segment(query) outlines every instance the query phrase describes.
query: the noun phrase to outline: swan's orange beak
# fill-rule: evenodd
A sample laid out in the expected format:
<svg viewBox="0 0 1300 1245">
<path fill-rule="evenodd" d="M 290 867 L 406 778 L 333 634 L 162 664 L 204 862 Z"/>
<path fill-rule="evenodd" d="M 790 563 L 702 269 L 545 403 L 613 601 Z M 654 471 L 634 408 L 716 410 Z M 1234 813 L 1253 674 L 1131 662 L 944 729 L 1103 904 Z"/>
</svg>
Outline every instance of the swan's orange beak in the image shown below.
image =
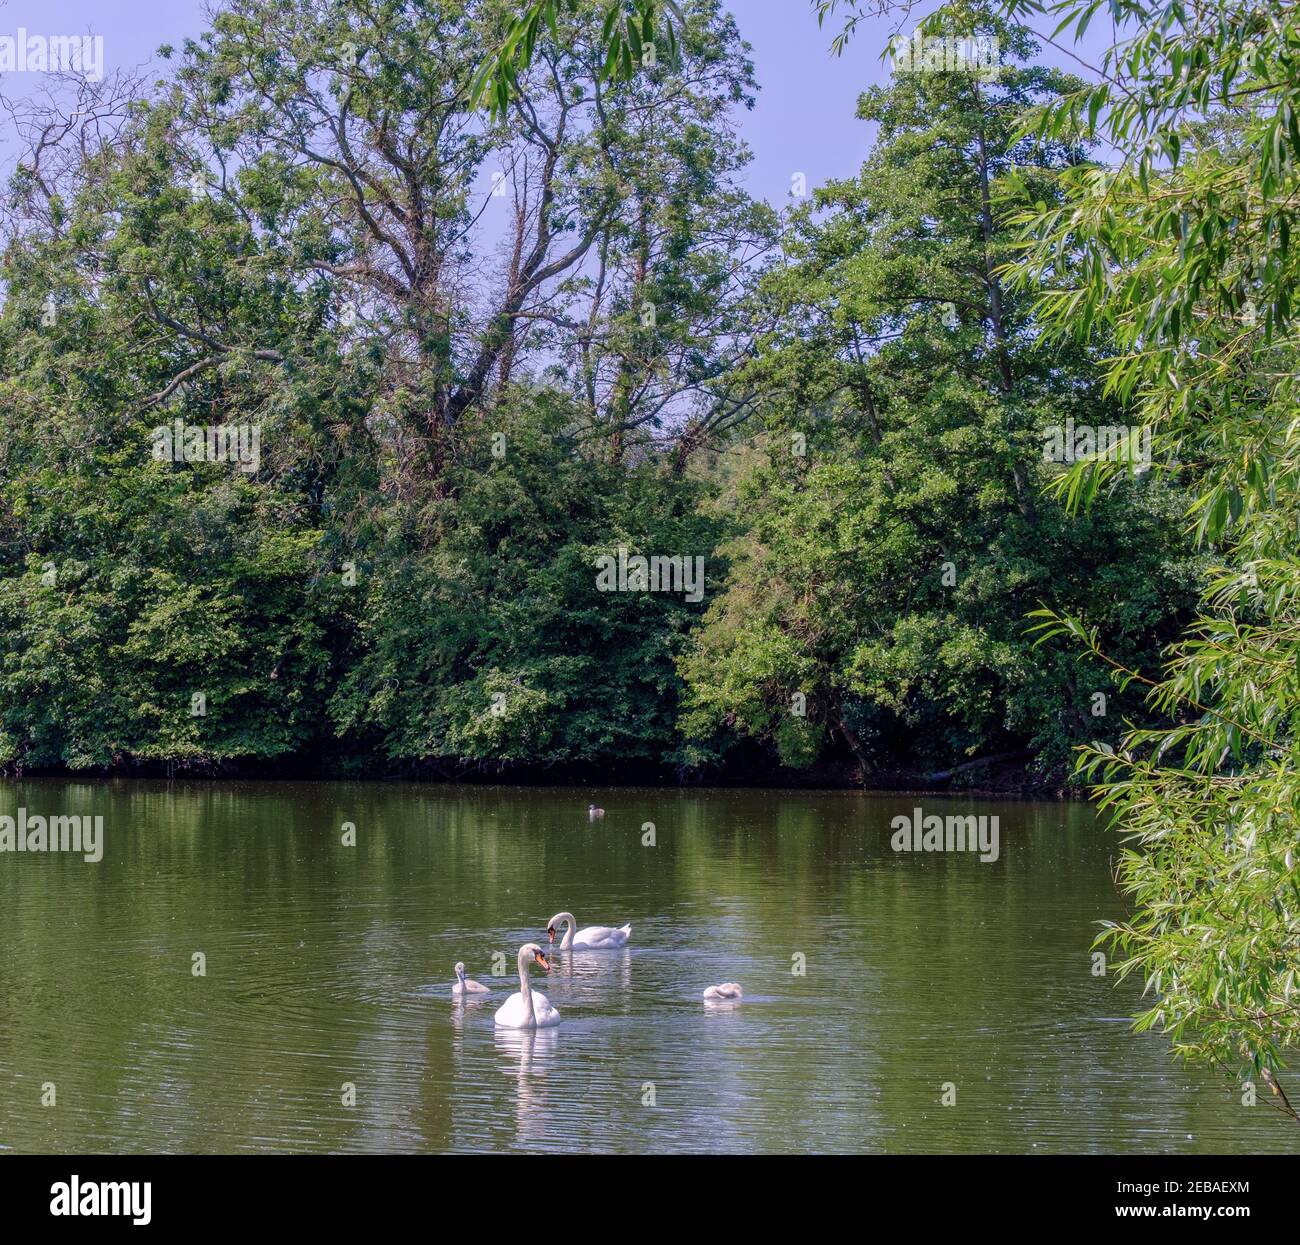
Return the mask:
<svg viewBox="0 0 1300 1245">
<path fill-rule="evenodd" d="M 546 955 L 542 951 L 535 952 L 534 960 L 543 970 L 549 972 L 550 967 L 550 963 Z"/>
<path fill-rule="evenodd" d="M 548 936 L 549 942 L 553 944 L 555 937 L 555 931 L 553 925 L 548 928 Z"/>
</svg>

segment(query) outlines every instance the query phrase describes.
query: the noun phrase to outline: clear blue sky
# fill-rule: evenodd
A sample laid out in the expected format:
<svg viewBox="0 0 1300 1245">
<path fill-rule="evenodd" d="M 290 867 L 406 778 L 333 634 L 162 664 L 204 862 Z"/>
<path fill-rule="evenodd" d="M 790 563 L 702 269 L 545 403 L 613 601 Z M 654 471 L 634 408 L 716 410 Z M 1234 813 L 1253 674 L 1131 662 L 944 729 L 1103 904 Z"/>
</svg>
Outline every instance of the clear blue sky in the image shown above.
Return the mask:
<svg viewBox="0 0 1300 1245">
<path fill-rule="evenodd" d="M 807 0 L 731 0 L 730 8 L 751 45 L 761 88 L 755 110 L 741 119 L 741 128 L 756 157 L 747 177 L 751 193 L 779 202 L 787 199 L 792 173 L 805 172 L 810 187 L 857 170 L 870 140 L 868 127 L 854 118 L 857 93 L 886 76 L 879 56 L 895 26 L 884 19 L 862 24 L 842 59 L 828 51 L 834 28 L 819 29 Z M 157 46 L 199 34 L 207 26 L 204 15 L 212 0 L 0 0 L 0 35 L 15 35 L 19 26 L 31 33 L 68 35 L 90 33 L 103 35 L 105 68 L 151 64 Z M 27 74 L 0 79 L 0 92 L 10 95 L 26 94 L 35 75 Z M 1047 62 L 1077 69 L 1067 58 L 1048 49 Z M 1105 32 L 1095 29 L 1088 40 L 1096 47 Z M 0 149 L 8 148 L 7 135 L 0 132 Z"/>
</svg>

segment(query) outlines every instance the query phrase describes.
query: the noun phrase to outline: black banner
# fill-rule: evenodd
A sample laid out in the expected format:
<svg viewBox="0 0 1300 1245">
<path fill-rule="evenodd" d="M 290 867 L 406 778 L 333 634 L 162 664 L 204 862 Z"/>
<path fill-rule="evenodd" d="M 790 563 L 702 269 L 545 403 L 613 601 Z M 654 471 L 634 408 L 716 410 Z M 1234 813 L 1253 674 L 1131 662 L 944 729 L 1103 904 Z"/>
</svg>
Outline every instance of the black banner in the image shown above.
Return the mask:
<svg viewBox="0 0 1300 1245">
<path fill-rule="evenodd" d="M 482 1216 L 484 1231 L 503 1221 L 546 1224 L 558 1230 L 582 1223 L 608 1234 L 678 1212 L 733 1227 L 815 1208 L 819 1222 L 829 1213 L 875 1215 L 897 1226 L 900 1212 L 918 1226 L 994 1230 L 1003 1226 L 1114 1227 L 1123 1234 L 1146 1223 L 1243 1221 L 1251 1227 L 1295 1224 L 1294 1160 L 1284 1157 L 897 1157 L 579 1156 L 542 1154 L 487 1157 L 405 1156 L 231 1157 L 163 1156 L 89 1157 L 9 1156 L 0 1161 L 0 1189 L 8 1227 L 96 1235 L 109 1231 L 174 1233 L 177 1229 L 297 1229 L 358 1230 L 463 1227 L 465 1215 Z"/>
</svg>

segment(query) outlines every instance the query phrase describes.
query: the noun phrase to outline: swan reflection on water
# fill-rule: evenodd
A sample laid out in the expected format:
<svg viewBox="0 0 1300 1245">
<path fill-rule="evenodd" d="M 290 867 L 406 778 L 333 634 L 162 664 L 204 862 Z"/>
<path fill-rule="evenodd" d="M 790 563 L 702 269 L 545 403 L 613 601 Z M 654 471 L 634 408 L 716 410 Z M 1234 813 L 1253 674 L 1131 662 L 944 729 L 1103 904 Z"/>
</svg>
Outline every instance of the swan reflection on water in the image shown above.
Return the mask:
<svg viewBox="0 0 1300 1245">
<path fill-rule="evenodd" d="M 704 998 L 703 1007 L 706 1013 L 724 1014 L 739 1011 L 741 1007 L 741 1000 L 731 998 L 721 999 L 715 998 Z"/>
<path fill-rule="evenodd" d="M 612 997 L 628 1001 L 632 987 L 632 960 L 631 949 L 625 946 L 616 951 L 593 955 L 552 952 L 550 977 L 552 981 L 564 987 L 564 999 L 580 1007 L 598 1006 Z"/>
<path fill-rule="evenodd" d="M 502 1069 L 508 1075 L 514 1074 L 516 1082 L 515 1117 L 517 1146 L 539 1145 L 546 1140 L 550 1126 L 546 1109 L 547 1093 L 544 1078 L 551 1067 L 560 1038 L 558 1027 L 511 1029 L 497 1026 L 494 1030 L 495 1047 L 502 1060 Z"/>
<path fill-rule="evenodd" d="M 493 1006 L 494 1001 L 490 994 L 454 995 L 450 1011 L 451 1025 L 455 1033 L 462 1034 L 468 1029 L 481 1024 L 483 1014 Z"/>
<path fill-rule="evenodd" d="M 560 1039 L 557 1027 L 511 1029 L 499 1027 L 493 1030 L 497 1053 L 503 1056 L 503 1070 L 516 1073 L 521 1080 L 531 1071 L 544 1074 L 547 1067 L 547 1057 L 554 1053 Z"/>
</svg>

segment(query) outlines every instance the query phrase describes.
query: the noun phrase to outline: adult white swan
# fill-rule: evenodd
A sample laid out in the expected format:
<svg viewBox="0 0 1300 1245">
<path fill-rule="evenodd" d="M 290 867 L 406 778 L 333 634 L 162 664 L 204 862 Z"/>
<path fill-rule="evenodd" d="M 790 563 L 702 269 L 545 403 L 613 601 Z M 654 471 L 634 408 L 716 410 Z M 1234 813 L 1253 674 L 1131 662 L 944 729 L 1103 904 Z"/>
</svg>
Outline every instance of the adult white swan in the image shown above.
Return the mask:
<svg viewBox="0 0 1300 1245">
<path fill-rule="evenodd" d="M 452 993 L 457 996 L 466 994 L 489 993 L 489 988 L 465 976 L 465 966 L 463 962 L 457 962 L 454 969 L 457 980 L 452 987 Z"/>
<path fill-rule="evenodd" d="M 566 928 L 560 949 L 616 949 L 626 945 L 630 937 L 631 925 L 627 924 L 619 928 L 596 926 L 583 928 L 575 933 L 576 921 L 572 913 L 562 912 L 552 917 L 548 924 L 548 936 L 551 943 L 555 941 L 556 926 L 564 921 Z"/>
<path fill-rule="evenodd" d="M 549 971 L 550 963 L 538 944 L 529 943 L 520 948 L 517 960 L 521 990 L 510 996 L 495 1014 L 495 1025 L 513 1029 L 550 1027 L 559 1024 L 562 1016 L 550 1003 L 546 995 L 539 991 L 535 992 L 530 989 L 528 969 L 529 963 L 535 963 L 544 971 Z"/>
</svg>

